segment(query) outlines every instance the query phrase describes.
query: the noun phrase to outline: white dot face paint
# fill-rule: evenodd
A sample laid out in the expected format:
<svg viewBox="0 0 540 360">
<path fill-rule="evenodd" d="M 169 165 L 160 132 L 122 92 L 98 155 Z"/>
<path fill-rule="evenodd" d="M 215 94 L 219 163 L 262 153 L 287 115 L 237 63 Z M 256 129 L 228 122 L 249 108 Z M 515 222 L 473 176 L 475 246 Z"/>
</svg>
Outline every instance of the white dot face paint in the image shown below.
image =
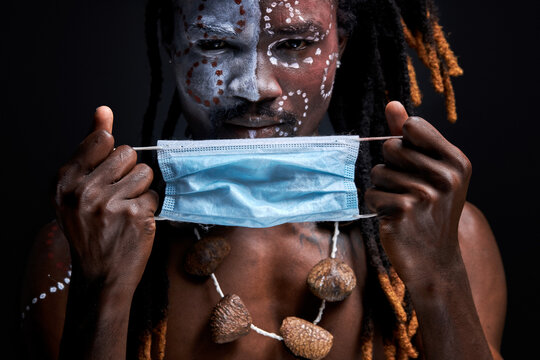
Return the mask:
<svg viewBox="0 0 540 360">
<path fill-rule="evenodd" d="M 257 0 L 228 0 L 212 1 L 197 0 L 193 1 L 179 1 L 175 19 L 174 62 L 183 113 L 195 138 L 223 137 L 304 136 L 315 134 L 328 106 L 332 88 L 339 48 L 334 0 L 287 0 L 279 1 Z"/>
</svg>

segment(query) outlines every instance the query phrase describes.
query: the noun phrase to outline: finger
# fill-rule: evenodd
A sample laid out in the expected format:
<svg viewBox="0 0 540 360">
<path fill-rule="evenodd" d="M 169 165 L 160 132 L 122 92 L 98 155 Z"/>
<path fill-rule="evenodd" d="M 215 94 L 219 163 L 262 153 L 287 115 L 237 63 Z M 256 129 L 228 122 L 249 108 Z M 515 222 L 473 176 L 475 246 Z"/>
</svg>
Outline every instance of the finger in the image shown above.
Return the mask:
<svg viewBox="0 0 540 360">
<path fill-rule="evenodd" d="M 408 146 L 404 140 L 398 139 L 391 139 L 384 142 L 382 147 L 383 157 L 387 165 L 393 168 L 406 172 L 428 174 L 434 169 L 436 169 L 440 167 L 439 161 L 432 158 L 431 157 Z"/>
<path fill-rule="evenodd" d="M 439 131 L 425 120 L 417 117 L 412 117 L 407 120 L 403 127 L 404 140 L 413 146 L 426 154 L 447 162 L 461 172 L 465 174 L 469 174 L 471 170 L 471 165 L 469 159 L 465 156 L 461 150 L 445 139 Z"/>
<path fill-rule="evenodd" d="M 156 229 L 155 216 L 158 206 L 159 198 L 157 193 L 153 190 L 149 190 L 141 195 L 136 199 L 138 206 L 144 209 L 146 218 L 143 218 L 144 223 L 144 227 L 145 233 L 153 239 Z"/>
<path fill-rule="evenodd" d="M 153 180 L 153 171 L 147 164 L 139 163 L 131 169 L 128 174 L 113 185 L 113 188 L 117 195 L 126 199 L 134 199 L 147 192 Z"/>
<path fill-rule="evenodd" d="M 383 164 L 379 164 L 372 169 L 371 174 L 371 179 L 372 183 L 378 190 L 401 194 L 408 193 L 425 200 L 435 199 L 437 196 L 435 189 L 419 177 L 408 173 L 397 171 Z"/>
<path fill-rule="evenodd" d="M 69 176 L 70 174 L 80 176 L 89 174 L 94 169 L 113 151 L 114 145 L 114 139 L 111 134 L 103 130 L 99 130 L 90 134 L 80 145 L 72 158 L 60 171 L 60 175 L 64 174 Z"/>
<path fill-rule="evenodd" d="M 451 165 L 444 161 L 437 160 L 423 153 L 410 148 L 406 144 L 404 140 L 394 139 L 386 141 L 383 145 L 383 155 L 386 165 L 400 172 L 408 173 L 415 177 L 421 177 L 423 181 L 428 183 L 435 188 L 445 191 L 450 190 L 458 183 L 460 178 L 469 176 L 456 169 Z"/>
<path fill-rule="evenodd" d="M 149 212 L 149 216 L 154 216 L 156 211 L 157 211 L 159 203 L 159 195 L 153 190 L 148 190 L 142 194 L 137 198 L 140 204 L 143 204 L 143 206 L 146 206 Z"/>
<path fill-rule="evenodd" d="M 393 101 L 388 103 L 385 110 L 385 114 L 390 131 L 391 135 L 396 136 L 402 135 L 402 128 L 404 124 L 408 117 L 407 111 L 401 103 L 397 101 Z"/>
<path fill-rule="evenodd" d="M 403 126 L 403 131 L 404 139 L 414 147 L 419 150 L 431 155 L 435 155 L 441 158 L 450 158 L 454 156 L 457 148 L 448 141 L 443 136 L 435 127 L 425 120 L 419 117 L 410 117 Z"/>
<path fill-rule="evenodd" d="M 112 134 L 114 116 L 112 111 L 109 107 L 105 106 L 101 106 L 96 109 L 94 116 L 94 131 L 99 130 L 104 130 L 111 134 Z"/>
<path fill-rule="evenodd" d="M 414 201 L 413 197 L 407 194 L 397 194 L 384 191 L 375 188 L 371 188 L 366 191 L 364 199 L 369 209 L 377 214 L 379 218 L 386 217 L 397 217 L 409 210 L 414 206 Z"/>
<path fill-rule="evenodd" d="M 117 148 L 113 151 L 110 154 L 99 166 L 95 168 L 91 175 L 90 182 L 93 177 L 95 181 L 99 181 L 101 184 L 106 185 L 114 183 L 118 181 L 131 171 L 137 162 L 137 154 L 130 146 L 122 145 Z"/>
</svg>

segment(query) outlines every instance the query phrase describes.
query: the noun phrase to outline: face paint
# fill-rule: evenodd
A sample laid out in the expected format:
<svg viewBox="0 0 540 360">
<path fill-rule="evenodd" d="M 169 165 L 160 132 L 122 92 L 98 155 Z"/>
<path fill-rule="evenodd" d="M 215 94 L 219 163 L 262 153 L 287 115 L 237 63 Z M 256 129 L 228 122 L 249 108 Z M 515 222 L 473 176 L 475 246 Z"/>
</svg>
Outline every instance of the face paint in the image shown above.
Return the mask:
<svg viewBox="0 0 540 360">
<path fill-rule="evenodd" d="M 270 137 L 275 136 L 314 135 L 326 111 L 333 86 L 335 66 L 339 56 L 334 4 L 333 0 L 286 0 L 277 2 L 264 0 L 222 0 L 200 1 L 180 1 L 176 13 L 174 49 L 173 59 L 183 110 L 194 138 Z"/>
</svg>

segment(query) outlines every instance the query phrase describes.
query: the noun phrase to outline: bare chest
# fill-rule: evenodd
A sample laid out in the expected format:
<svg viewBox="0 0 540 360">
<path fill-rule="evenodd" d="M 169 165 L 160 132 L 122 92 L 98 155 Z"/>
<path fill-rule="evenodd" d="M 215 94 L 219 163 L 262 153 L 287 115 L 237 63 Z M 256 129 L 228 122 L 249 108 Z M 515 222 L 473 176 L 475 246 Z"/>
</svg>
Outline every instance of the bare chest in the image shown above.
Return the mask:
<svg viewBox="0 0 540 360">
<path fill-rule="evenodd" d="M 218 345 L 212 340 L 209 322 L 212 311 L 221 298 L 216 287 L 216 280 L 225 295 L 234 294 L 240 297 L 251 317 L 253 325 L 267 332 L 280 335 L 280 326 L 286 317 L 293 316 L 312 322 L 317 318 L 320 312 L 322 301 L 311 293 L 306 283 L 307 276 L 312 267 L 322 260 L 330 256 L 333 231 L 315 226 L 289 224 L 280 228 L 266 229 L 243 229 L 227 230 L 222 234 L 231 245 L 231 251 L 214 272 L 215 278 L 189 275 L 184 270 L 185 253 L 195 240 L 194 236 L 188 232 L 172 243 L 170 254 L 168 324 L 166 348 L 166 359 L 294 359 L 295 357 L 281 341 L 260 334 L 252 330 L 235 341 Z M 360 342 L 363 313 L 362 300 L 366 275 L 365 256 L 361 241 L 353 235 L 344 232 L 338 237 L 336 258 L 348 264 L 354 271 L 358 285 L 345 300 L 337 302 L 326 302 L 319 325 L 333 335 L 332 349 L 325 359 L 359 358 L 360 352 Z"/>
</svg>

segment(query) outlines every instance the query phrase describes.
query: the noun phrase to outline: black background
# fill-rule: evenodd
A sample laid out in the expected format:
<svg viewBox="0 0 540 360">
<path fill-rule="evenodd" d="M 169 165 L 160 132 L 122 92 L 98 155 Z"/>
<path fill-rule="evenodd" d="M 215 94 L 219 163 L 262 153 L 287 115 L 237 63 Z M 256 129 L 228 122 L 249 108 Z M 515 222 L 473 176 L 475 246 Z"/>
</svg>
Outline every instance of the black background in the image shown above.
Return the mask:
<svg viewBox="0 0 540 360">
<path fill-rule="evenodd" d="M 150 76 L 144 39 L 144 1 L 79 0 L 75 2 L 61 1 L 25 1 L 5 5 L 2 13 L 1 74 L 2 91 L 0 112 L 2 141 L 2 197 L 3 207 L 2 258 L 4 289 L 1 296 L 9 301 L 3 319 L 9 334 L 2 358 L 15 358 L 19 316 L 18 294 L 26 255 L 32 238 L 38 229 L 54 216 L 49 199 L 52 180 L 58 167 L 67 160 L 76 146 L 90 130 L 93 111 L 99 105 L 108 104 L 115 112 L 114 134 L 118 144 L 139 145 L 142 117 L 148 101 Z M 537 353 L 540 318 L 539 280 L 537 267 L 540 239 L 537 231 L 539 219 L 538 122 L 538 91 L 539 1 L 439 0 L 441 22 L 465 72 L 464 76 L 454 81 L 459 119 L 454 126 L 445 121 L 444 100 L 432 91 L 424 70 L 418 69 L 425 102 L 418 112 L 437 126 L 444 135 L 463 150 L 473 162 L 473 174 L 468 199 L 484 211 L 491 224 L 501 250 L 508 280 L 508 312 L 503 344 L 503 355 L 510 360 Z M 164 102 L 168 104 L 173 86 L 171 68 L 164 63 Z M 158 116 L 163 120 L 163 107 Z"/>
</svg>

